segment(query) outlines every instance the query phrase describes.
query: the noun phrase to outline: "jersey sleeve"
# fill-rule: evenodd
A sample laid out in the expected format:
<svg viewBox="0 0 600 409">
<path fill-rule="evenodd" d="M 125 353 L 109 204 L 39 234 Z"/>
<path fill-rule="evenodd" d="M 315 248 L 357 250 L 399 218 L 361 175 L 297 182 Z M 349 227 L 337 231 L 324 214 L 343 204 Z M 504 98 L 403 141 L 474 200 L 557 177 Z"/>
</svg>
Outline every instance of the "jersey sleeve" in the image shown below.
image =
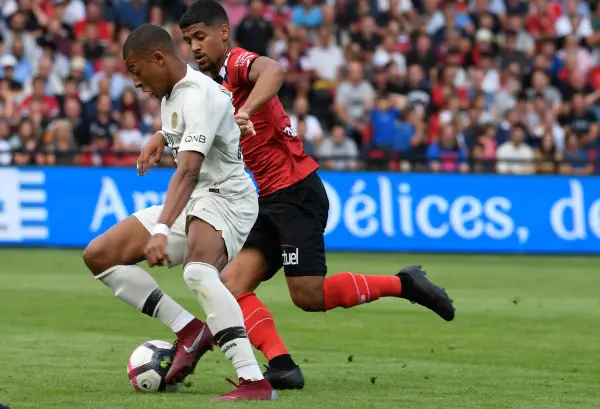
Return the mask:
<svg viewBox="0 0 600 409">
<path fill-rule="evenodd" d="M 186 94 L 182 111 L 185 127 L 180 144 L 179 151 L 193 151 L 198 152 L 206 156 L 211 148 L 220 122 L 219 105 L 217 101 L 209 102 L 206 93 L 196 89 L 190 89 Z"/>
<path fill-rule="evenodd" d="M 249 77 L 250 70 L 254 61 L 260 56 L 253 52 L 243 50 L 232 55 L 228 61 L 228 79 L 232 86 L 247 86 L 251 84 Z"/>
</svg>

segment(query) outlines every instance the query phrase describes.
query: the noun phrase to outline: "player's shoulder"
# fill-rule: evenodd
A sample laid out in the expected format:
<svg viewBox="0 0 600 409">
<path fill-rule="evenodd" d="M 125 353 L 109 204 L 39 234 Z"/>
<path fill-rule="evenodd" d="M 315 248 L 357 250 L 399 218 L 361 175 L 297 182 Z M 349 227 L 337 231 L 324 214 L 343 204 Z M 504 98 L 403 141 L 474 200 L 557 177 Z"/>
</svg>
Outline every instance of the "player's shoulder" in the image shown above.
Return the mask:
<svg viewBox="0 0 600 409">
<path fill-rule="evenodd" d="M 231 51 L 228 58 L 227 63 L 228 68 L 238 68 L 243 67 L 249 65 L 251 61 L 258 57 L 258 54 L 244 49 L 239 47 L 234 47 Z"/>
<path fill-rule="evenodd" d="M 183 103 L 190 98 L 196 101 L 203 99 L 211 98 L 215 91 L 218 91 L 218 84 L 213 79 L 202 73 L 193 69 L 190 67 L 186 75 L 176 86 L 171 96 L 165 101 L 176 103 Z"/>
</svg>

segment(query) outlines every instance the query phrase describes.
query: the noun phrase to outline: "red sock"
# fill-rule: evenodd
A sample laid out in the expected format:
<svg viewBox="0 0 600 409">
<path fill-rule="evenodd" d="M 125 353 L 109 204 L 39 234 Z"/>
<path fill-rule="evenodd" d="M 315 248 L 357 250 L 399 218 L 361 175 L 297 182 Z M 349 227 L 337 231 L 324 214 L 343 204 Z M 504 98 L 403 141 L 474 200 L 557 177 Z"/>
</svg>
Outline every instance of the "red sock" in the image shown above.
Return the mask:
<svg viewBox="0 0 600 409">
<path fill-rule="evenodd" d="M 257 297 L 255 293 L 249 292 L 236 298 L 242 310 L 245 325 L 250 342 L 254 347 L 262 352 L 266 359 L 270 361 L 275 357 L 289 353 L 278 333 L 275 326 L 274 319 L 271 313 L 263 303 Z"/>
<path fill-rule="evenodd" d="M 348 272 L 344 272 L 325 279 L 324 284 L 325 311 L 333 309 L 338 307 L 349 308 L 362 304 L 371 302 L 383 297 L 399 297 L 402 289 L 399 277 L 395 276 L 367 276 Z"/>
</svg>

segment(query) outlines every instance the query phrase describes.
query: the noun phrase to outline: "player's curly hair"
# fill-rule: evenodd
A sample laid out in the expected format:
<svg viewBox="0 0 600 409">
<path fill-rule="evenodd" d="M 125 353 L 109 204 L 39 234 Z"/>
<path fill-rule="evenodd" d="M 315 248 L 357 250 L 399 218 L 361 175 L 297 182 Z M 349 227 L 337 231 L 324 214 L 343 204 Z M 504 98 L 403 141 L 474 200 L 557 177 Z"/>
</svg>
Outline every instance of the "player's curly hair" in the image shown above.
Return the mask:
<svg viewBox="0 0 600 409">
<path fill-rule="evenodd" d="M 127 57 L 132 51 L 145 52 L 151 53 L 157 51 L 175 52 L 176 46 L 172 38 L 168 32 L 159 26 L 151 24 L 143 24 L 130 33 L 123 46 L 123 59 L 126 59 Z"/>
<path fill-rule="evenodd" d="M 222 5 L 217 0 L 199 0 L 190 6 L 181 17 L 179 22 L 179 26 L 182 30 L 196 24 L 203 23 L 208 26 L 222 25 L 223 24 L 229 25 L 229 20 L 226 12 Z"/>
</svg>

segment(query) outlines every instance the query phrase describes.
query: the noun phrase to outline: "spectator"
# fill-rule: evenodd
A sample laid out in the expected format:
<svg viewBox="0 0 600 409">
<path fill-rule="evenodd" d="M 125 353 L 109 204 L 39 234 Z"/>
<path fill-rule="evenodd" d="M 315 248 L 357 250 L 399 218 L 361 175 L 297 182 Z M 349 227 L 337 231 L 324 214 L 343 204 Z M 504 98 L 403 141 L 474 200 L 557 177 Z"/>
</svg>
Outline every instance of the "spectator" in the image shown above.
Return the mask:
<svg viewBox="0 0 600 409">
<path fill-rule="evenodd" d="M 535 150 L 536 168 L 536 173 L 541 174 L 555 174 L 559 170 L 559 166 L 562 161 L 562 154 L 557 148 L 551 133 L 546 133 L 541 139 L 540 146 Z"/>
<path fill-rule="evenodd" d="M 335 125 L 332 130 L 330 137 L 324 139 L 317 151 L 317 155 L 325 169 L 342 170 L 353 170 L 358 168 L 358 151 L 356 143 L 346 135 L 345 127 L 341 125 Z"/>
<path fill-rule="evenodd" d="M 311 144 L 315 146 L 319 144 L 323 137 L 323 130 L 318 120 L 315 116 L 309 114 L 308 100 L 304 97 L 301 96 L 296 98 L 293 109 L 293 113 L 290 117 L 291 124 L 294 129 L 299 130 L 298 125 L 300 121 L 304 122 L 305 130 L 303 134 L 303 140 L 307 143 Z"/>
<path fill-rule="evenodd" d="M 11 94 L 20 94 L 23 89 L 23 84 L 15 79 L 14 75 L 15 73 L 15 68 L 17 64 L 17 61 L 14 56 L 8 54 L 0 57 L 0 68 L 2 68 L 2 78 L 6 80 L 8 84 Z"/>
<path fill-rule="evenodd" d="M 20 121 L 17 129 L 17 133 L 10 138 L 9 142 L 14 152 L 13 161 L 15 165 L 26 165 L 35 163 L 35 157 L 34 152 L 38 145 L 38 135 L 32 121 L 26 118 Z"/>
<path fill-rule="evenodd" d="M 32 84 L 32 93 L 23 100 L 21 110 L 22 115 L 31 115 L 31 105 L 34 100 L 42 105 L 42 113 L 45 118 L 52 118 L 58 115 L 60 111 L 60 107 L 58 101 L 55 97 L 46 94 L 46 80 L 42 77 L 38 76 L 33 79 Z"/>
<path fill-rule="evenodd" d="M 85 6 L 84 1 L 80 0 L 60 0 L 55 2 L 56 4 L 54 12 L 62 14 L 61 20 L 66 26 L 70 28 L 74 26 L 78 22 L 84 20 L 86 15 L 86 10 Z"/>
<path fill-rule="evenodd" d="M 12 49 L 12 55 L 16 57 L 19 62 L 19 65 L 23 63 L 24 59 L 28 64 L 33 65 L 38 55 L 39 51 L 36 41 L 35 36 L 27 30 L 26 26 L 27 22 L 27 17 L 22 11 L 17 11 L 8 18 L 8 29 L 3 33 L 4 35 L 5 45 L 7 49 Z M 22 78 L 23 82 L 24 82 L 26 78 Z"/>
<path fill-rule="evenodd" d="M 0 79 L 0 119 L 5 118 L 12 118 L 16 111 L 15 106 L 14 98 L 12 90 L 10 89 L 10 85 L 7 79 Z"/>
<path fill-rule="evenodd" d="M 498 173 L 505 174 L 523 175 L 535 173 L 535 163 L 534 165 L 535 154 L 532 148 L 525 143 L 527 136 L 527 132 L 525 126 L 520 123 L 512 127 L 510 140 L 499 146 L 496 153 L 497 163 L 496 169 Z"/>
<path fill-rule="evenodd" d="M 594 173 L 594 158 L 590 151 L 585 149 L 584 145 L 582 144 L 578 135 L 575 132 L 571 131 L 567 134 L 566 147 L 564 155 L 564 160 L 560 167 L 560 173 L 572 175 L 590 175 Z"/>
<path fill-rule="evenodd" d="M 82 110 L 82 106 L 79 100 L 75 98 L 69 98 L 65 100 L 64 107 L 64 116 L 70 123 L 73 131 L 74 141 L 80 146 L 86 145 L 90 139 L 89 133 L 91 128 L 86 116 Z"/>
<path fill-rule="evenodd" d="M 580 39 L 589 37 L 593 32 L 590 20 L 587 16 L 582 16 L 577 8 L 578 2 L 569 1 L 571 2 L 567 2 L 567 8 L 565 13 L 556 20 L 555 27 L 555 32 L 558 37 L 563 37 L 573 35 Z"/>
<path fill-rule="evenodd" d="M 134 88 L 129 87 L 124 90 L 117 104 L 116 109 L 119 114 L 122 114 L 126 112 L 132 112 L 134 116 L 136 125 L 140 123 L 141 117 L 141 109 L 137 94 Z"/>
<path fill-rule="evenodd" d="M 521 72 L 524 72 L 526 68 L 528 68 L 530 64 L 530 60 L 524 51 L 518 48 L 519 33 L 515 31 L 507 31 L 504 36 L 501 43 L 502 47 L 499 53 L 500 67 L 501 69 L 506 70 L 512 64 L 517 64 Z M 525 36 L 529 36 L 526 32 Z M 531 53 L 534 50 L 530 50 Z"/>
<path fill-rule="evenodd" d="M 107 43 L 112 36 L 112 26 L 101 18 L 101 6 L 99 0 L 90 0 L 87 2 L 86 13 L 86 18 L 76 23 L 73 29 L 74 33 L 77 38 L 87 37 L 92 30 L 100 41 Z"/>
<path fill-rule="evenodd" d="M 248 14 L 240 23 L 237 28 L 236 39 L 242 48 L 266 57 L 269 44 L 273 38 L 274 33 L 272 24 L 264 18 L 265 6 L 261 0 L 251 0 Z"/>
<path fill-rule="evenodd" d="M 56 97 L 62 95 L 64 92 L 64 81 L 57 72 L 53 71 L 53 67 L 57 67 L 50 56 L 42 56 L 39 62 L 36 75 L 33 79 L 38 78 L 43 78 L 45 85 L 44 91 L 46 95 Z M 25 82 L 24 90 L 25 94 L 30 94 L 33 89 L 33 80 Z"/>
<path fill-rule="evenodd" d="M 231 28 L 234 32 L 238 25 L 243 19 L 246 16 L 248 7 L 243 0 L 223 0 L 223 5 L 228 15 Z"/>
<path fill-rule="evenodd" d="M 430 144 L 426 152 L 426 156 L 430 170 L 437 172 L 460 172 L 465 173 L 469 171 L 468 158 L 467 152 L 459 146 L 456 136 L 456 128 L 451 124 L 447 124 L 442 127 L 438 142 Z"/>
<path fill-rule="evenodd" d="M 294 25 L 310 28 L 315 28 L 321 25 L 323 18 L 321 10 L 318 6 L 314 5 L 312 0 L 301 0 L 299 4 L 293 8 L 292 15 L 292 21 Z"/>
<path fill-rule="evenodd" d="M 284 29 L 288 26 L 291 21 L 292 15 L 292 10 L 288 5 L 286 0 L 274 0 L 272 5 L 267 8 L 266 13 L 266 17 L 275 27 L 279 28 Z"/>
<path fill-rule="evenodd" d="M 140 129 L 145 133 L 149 132 L 149 129 L 153 128 L 156 119 L 160 119 L 160 102 L 155 98 L 149 98 L 143 107 L 143 113 L 140 125 Z"/>
<path fill-rule="evenodd" d="M 92 94 L 97 96 L 100 92 L 99 87 L 99 83 L 104 77 L 110 81 L 110 86 L 109 90 L 112 101 L 117 101 L 125 90 L 127 86 L 131 85 L 131 81 L 118 71 L 116 56 L 108 56 L 104 57 L 102 71 L 97 72 L 92 78 L 90 82 Z"/>
<path fill-rule="evenodd" d="M 524 92 L 529 100 L 533 100 L 535 96 L 540 95 L 545 101 L 549 103 L 551 108 L 557 112 L 561 102 L 562 102 L 562 97 L 559 90 L 550 84 L 550 78 L 547 73 L 539 69 L 535 69 L 532 75 L 532 82 L 531 87 Z"/>
<path fill-rule="evenodd" d="M 367 54 L 366 59 L 374 53 L 377 47 L 381 42 L 381 38 L 378 33 L 378 29 L 374 18 L 369 15 L 365 15 L 361 19 L 358 25 L 359 26 L 359 30 L 351 35 L 352 48 L 355 53 L 360 53 Z"/>
<path fill-rule="evenodd" d="M 11 145 L 8 140 L 11 135 L 11 131 L 9 122 L 5 119 L 0 118 L 0 166 L 6 166 L 11 164 L 12 160 Z"/>
<path fill-rule="evenodd" d="M 367 128 L 367 112 L 373 106 L 374 91 L 371 85 L 364 79 L 362 65 L 358 62 L 354 61 L 349 64 L 347 74 L 347 80 L 341 83 L 336 91 L 335 100 L 335 108 L 338 119 L 345 126 L 351 137 L 357 145 L 361 145 L 363 136 Z"/>
<path fill-rule="evenodd" d="M 16 82 L 23 84 L 31 77 L 33 71 L 33 67 L 32 63 L 30 59 L 26 58 L 25 53 L 23 40 L 20 38 L 15 38 L 14 42 L 12 45 L 12 56 L 14 56 L 16 63 L 12 61 L 9 62 L 14 66 L 14 73 L 13 77 Z"/>
<path fill-rule="evenodd" d="M 320 87 L 328 88 L 335 84 L 340 75 L 340 70 L 345 63 L 345 60 L 341 49 L 333 40 L 329 27 L 320 27 L 318 31 L 318 43 L 308 51 L 307 58 L 308 56 L 307 65 L 313 73 L 315 80 L 325 82 Z"/>
<path fill-rule="evenodd" d="M 585 98 L 582 93 L 573 94 L 571 114 L 561 119 L 567 133 L 572 132 L 579 137 L 581 146 L 589 146 L 597 141 L 599 134 L 599 130 L 598 119 L 594 113 L 587 108 Z"/>
<path fill-rule="evenodd" d="M 515 51 L 522 53 L 522 56 L 526 58 L 531 58 L 535 51 L 535 41 L 531 35 L 524 29 L 524 19 L 522 14 L 509 14 L 506 23 L 506 30 L 505 34 L 501 35 L 499 39 L 500 43 L 507 47 L 507 41 L 509 36 L 513 37 L 512 40 L 515 44 L 509 47 Z"/>
<path fill-rule="evenodd" d="M 416 38 L 415 46 L 411 49 L 406 56 L 406 65 L 410 66 L 414 65 L 423 67 L 426 72 L 430 72 L 430 70 L 436 66 L 437 62 L 436 56 L 432 44 L 431 39 L 428 35 L 422 34 Z"/>
<path fill-rule="evenodd" d="M 43 149 L 45 153 L 45 163 L 49 165 L 70 165 L 77 162 L 77 155 L 73 154 L 75 153 L 76 145 L 73 138 L 73 129 L 70 121 L 63 119 L 59 119 L 52 122 L 48 128 L 49 131 L 45 138 Z"/>
<path fill-rule="evenodd" d="M 396 122 L 400 114 L 400 112 L 398 108 L 394 106 L 392 99 L 385 95 L 380 95 L 376 100 L 374 108 L 371 113 L 372 136 L 371 141 L 372 147 L 382 149 L 388 149 L 392 148 L 395 142 L 395 137 L 397 126 Z"/>
<path fill-rule="evenodd" d="M 144 24 L 148 14 L 148 4 L 147 0 L 129 0 L 121 2 L 118 8 L 119 20 L 120 24 L 132 30 Z"/>
<path fill-rule="evenodd" d="M 496 151 L 497 143 L 495 137 L 496 128 L 492 123 L 482 128 L 482 133 L 477 139 L 476 143 L 472 150 L 472 156 L 474 164 L 473 169 L 474 172 L 485 173 L 493 172 L 494 166 L 494 161 L 496 158 Z"/>
<path fill-rule="evenodd" d="M 83 145 L 94 145 L 95 147 L 103 149 L 112 145 L 115 136 L 119 128 L 118 125 L 112 116 L 112 103 L 109 94 L 100 94 L 96 103 L 96 113 L 90 122 L 89 127 L 88 139 L 84 141 Z"/>
<path fill-rule="evenodd" d="M 100 60 L 105 53 L 105 45 L 98 36 L 97 26 L 93 25 L 88 25 L 90 26 L 86 26 L 82 44 L 84 56 L 87 60 L 91 61 L 95 66 L 99 59 Z"/>
<path fill-rule="evenodd" d="M 406 69 L 407 69 L 405 56 L 396 50 L 396 45 L 395 38 L 391 35 L 386 35 L 383 39 L 382 43 L 375 52 L 372 58 L 373 65 L 377 68 L 387 67 L 391 63 L 395 64 L 398 70 L 403 76 L 406 75 Z"/>
<path fill-rule="evenodd" d="M 116 133 L 114 143 L 114 150 L 118 152 L 123 152 L 134 153 L 139 152 L 144 144 L 143 136 L 139 129 L 136 126 L 136 118 L 134 112 L 129 110 L 123 113 L 122 121 L 122 125 Z"/>
</svg>

